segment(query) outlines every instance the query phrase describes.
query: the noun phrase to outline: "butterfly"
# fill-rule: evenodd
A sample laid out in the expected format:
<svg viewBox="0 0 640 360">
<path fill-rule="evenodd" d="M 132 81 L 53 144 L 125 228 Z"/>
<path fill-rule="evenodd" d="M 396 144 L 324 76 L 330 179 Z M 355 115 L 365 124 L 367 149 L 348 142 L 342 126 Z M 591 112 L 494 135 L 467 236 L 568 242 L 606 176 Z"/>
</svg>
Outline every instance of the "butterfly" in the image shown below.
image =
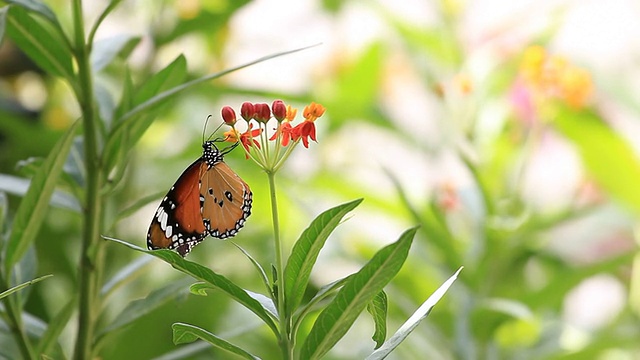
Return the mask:
<svg viewBox="0 0 640 360">
<path fill-rule="evenodd" d="M 169 249 L 177 251 L 183 257 L 187 255 L 193 247 L 205 239 L 207 235 L 222 239 L 235 236 L 244 225 L 247 218 L 251 213 L 252 193 L 247 183 L 240 178 L 223 160 L 224 156 L 236 147 L 238 142 L 220 151 L 214 143 L 222 140 L 210 140 L 203 142 L 203 155 L 189 166 L 181 175 L 162 200 L 150 225 L 147 236 L 147 246 L 149 250 L 162 249 Z"/>
</svg>

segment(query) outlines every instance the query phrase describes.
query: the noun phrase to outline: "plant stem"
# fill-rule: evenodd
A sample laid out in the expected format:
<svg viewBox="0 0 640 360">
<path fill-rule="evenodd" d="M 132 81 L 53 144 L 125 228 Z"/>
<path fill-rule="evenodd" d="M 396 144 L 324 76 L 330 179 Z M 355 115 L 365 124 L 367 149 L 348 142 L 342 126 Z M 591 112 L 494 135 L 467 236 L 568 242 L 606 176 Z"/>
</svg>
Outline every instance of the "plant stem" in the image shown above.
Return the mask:
<svg viewBox="0 0 640 360">
<path fill-rule="evenodd" d="M 293 358 L 293 349 L 290 334 L 290 318 L 286 311 L 284 290 L 285 290 L 283 254 L 282 244 L 280 238 L 279 220 L 278 215 L 275 179 L 275 172 L 267 170 L 267 174 L 269 183 L 271 204 L 275 249 L 277 277 L 276 279 L 277 293 L 277 305 L 280 331 L 279 340 L 279 344 L 282 351 L 283 359 L 287 360 Z"/>
<path fill-rule="evenodd" d="M 21 311 L 17 299 L 18 294 L 13 294 L 2 299 L 5 307 L 5 311 L 8 316 L 8 324 L 16 339 L 16 343 L 18 344 L 20 351 L 25 359 L 31 359 L 35 358 L 35 354 L 27 335 L 22 320 Z M 3 281 L 2 287 L 7 289 L 9 288 L 8 283 Z"/>
<path fill-rule="evenodd" d="M 101 223 L 102 198 L 100 194 L 101 184 L 101 172 L 98 154 L 98 147 L 96 123 L 96 116 L 92 76 L 89 58 L 89 50 L 90 44 L 85 43 L 84 25 L 81 0 L 73 0 L 73 13 L 75 33 L 75 56 L 77 61 L 78 75 L 78 88 L 80 92 L 76 94 L 82 113 L 84 133 L 84 152 L 86 172 L 86 198 L 82 244 L 79 266 L 79 308 L 78 329 L 74 353 L 74 359 L 93 359 L 93 340 L 97 313 L 99 309 L 98 298 L 100 275 L 102 268 L 102 243 L 99 238 Z"/>
</svg>

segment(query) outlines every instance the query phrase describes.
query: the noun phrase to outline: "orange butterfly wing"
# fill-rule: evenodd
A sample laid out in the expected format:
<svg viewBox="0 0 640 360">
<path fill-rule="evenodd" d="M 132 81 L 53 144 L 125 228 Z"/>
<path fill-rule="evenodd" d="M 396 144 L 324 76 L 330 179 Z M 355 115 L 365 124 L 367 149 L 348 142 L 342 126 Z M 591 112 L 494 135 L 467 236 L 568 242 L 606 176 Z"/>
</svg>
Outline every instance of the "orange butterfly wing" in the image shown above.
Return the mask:
<svg viewBox="0 0 640 360">
<path fill-rule="evenodd" d="M 162 201 L 155 214 L 148 231 L 147 238 L 147 245 L 149 249 L 160 249 L 164 248 L 178 251 L 184 257 L 194 245 L 202 241 L 207 235 L 201 212 L 201 203 L 199 187 L 199 181 L 205 172 L 207 165 L 201 157 L 188 167 L 181 175 Z"/>
<path fill-rule="evenodd" d="M 241 179 L 228 165 L 221 161 L 209 168 L 201 179 L 200 190 L 200 194 L 204 200 L 202 210 L 202 218 L 206 229 L 211 236 L 222 239 L 234 236 L 243 227 L 247 217 L 251 214 L 252 194 L 248 184 Z"/>
</svg>

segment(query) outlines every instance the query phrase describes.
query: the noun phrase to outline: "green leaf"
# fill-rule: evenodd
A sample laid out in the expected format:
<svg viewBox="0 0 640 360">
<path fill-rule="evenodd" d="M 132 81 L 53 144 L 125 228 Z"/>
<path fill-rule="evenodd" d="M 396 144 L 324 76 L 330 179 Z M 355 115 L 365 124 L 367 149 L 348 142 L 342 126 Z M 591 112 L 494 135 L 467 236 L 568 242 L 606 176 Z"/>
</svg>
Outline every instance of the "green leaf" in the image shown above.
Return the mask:
<svg viewBox="0 0 640 360">
<path fill-rule="evenodd" d="M 237 248 L 249 259 L 256 269 L 259 274 L 268 293 L 272 291 L 270 284 L 270 282 L 262 266 L 245 250 L 237 244 L 234 242 L 231 243 Z"/>
<path fill-rule="evenodd" d="M 559 130 L 576 145 L 586 168 L 595 179 L 611 196 L 637 213 L 640 213 L 640 193 L 637 188 L 640 183 L 640 161 L 629 143 L 603 122 L 599 116 L 591 112 L 583 112 L 579 113 L 569 110 L 564 110 L 554 123 L 555 127 Z"/>
<path fill-rule="evenodd" d="M 344 335 L 367 305 L 399 271 L 406 258 L 418 227 L 414 227 L 405 231 L 396 242 L 385 247 L 376 253 L 370 261 L 347 281 L 331 303 L 319 315 L 302 347 L 300 358 L 305 359 L 319 359 L 329 351 Z"/>
<path fill-rule="evenodd" d="M 155 74 L 149 79 L 135 92 L 133 100 L 133 105 L 138 105 L 150 99 L 159 93 L 179 85 L 185 79 L 187 72 L 187 65 L 185 55 L 180 55 L 164 68 Z"/>
<path fill-rule="evenodd" d="M 375 324 L 375 331 L 372 338 L 376 343 L 375 349 L 379 348 L 384 342 L 386 338 L 386 331 L 387 310 L 388 306 L 387 301 L 387 296 L 385 292 L 381 290 L 367 306 L 367 311 L 371 314 Z"/>
<path fill-rule="evenodd" d="M 172 325 L 173 333 L 173 341 L 175 345 L 179 344 L 190 343 L 198 339 L 201 339 L 208 342 L 218 348 L 240 356 L 245 359 L 259 360 L 260 358 L 251 354 L 243 349 L 203 329 L 193 325 L 181 323 L 176 323 Z"/>
<path fill-rule="evenodd" d="M 23 197 L 28 191 L 32 180 L 11 175 L 0 174 L 0 191 L 4 191 L 11 194 Z M 56 207 L 73 211 L 78 213 L 82 213 L 82 207 L 76 198 L 68 193 L 58 190 L 54 190 L 50 200 L 50 205 Z M 34 170 L 34 177 L 42 166 L 42 162 L 39 167 Z"/>
<path fill-rule="evenodd" d="M 252 297 L 243 289 L 225 277 L 216 273 L 210 269 L 196 263 L 186 260 L 176 253 L 169 250 L 155 250 L 149 251 L 121 240 L 103 236 L 103 238 L 116 242 L 138 251 L 152 255 L 166 262 L 176 269 L 198 280 L 206 282 L 227 294 L 237 302 L 250 310 L 266 323 L 274 332 L 274 335 L 278 333 L 277 327 L 271 317 L 260 303 Z"/>
<path fill-rule="evenodd" d="M 22 50 L 41 68 L 48 73 L 56 76 L 60 76 L 69 79 L 73 78 L 71 49 L 63 45 L 67 44 L 49 28 L 45 28 L 41 23 L 33 19 L 23 8 L 17 7 L 12 7 L 9 11 L 7 33 Z"/>
<path fill-rule="evenodd" d="M 101 337 L 107 335 L 132 323 L 144 316 L 156 310 L 178 296 L 186 293 L 186 288 L 188 284 L 186 277 L 172 282 L 159 289 L 155 290 L 143 299 L 136 300 L 129 303 L 104 330 L 101 331 L 99 335 Z"/>
<path fill-rule="evenodd" d="M 139 136 L 131 137 L 126 144 L 126 148 L 129 149 L 134 146 L 153 120 L 153 117 L 142 119 L 141 116 L 147 114 L 152 110 L 175 98 L 183 92 L 192 88 L 202 83 L 219 78 L 232 72 L 278 57 L 304 50 L 312 46 L 307 46 L 266 56 L 239 66 L 233 67 L 223 71 L 195 79 L 161 92 L 162 93 L 154 93 L 144 90 L 144 94 L 153 96 L 140 103 L 134 102 L 132 110 L 131 108 L 119 118 L 108 139 L 105 149 L 107 169 L 111 170 L 115 163 L 114 161 L 121 146 L 122 137 L 128 132 L 133 132 Z M 141 90 L 135 94 L 138 102 L 144 98 Z M 137 129 L 133 131 L 130 129 Z"/>
<path fill-rule="evenodd" d="M 7 6 L 0 8 L 0 44 L 4 43 L 3 42 L 6 25 L 6 23 L 7 13 L 9 8 L 10 7 Z"/>
<path fill-rule="evenodd" d="M 74 295 L 68 302 L 50 321 L 44 333 L 39 340 L 36 353 L 45 355 L 45 354 L 49 353 L 60 337 L 60 335 L 64 329 L 68 324 L 71 317 L 75 312 L 77 304 L 77 299 Z"/>
<path fill-rule="evenodd" d="M 160 105 L 168 105 L 170 98 L 163 103 L 158 103 L 155 107 L 146 109 L 146 112 L 137 116 L 135 121 L 128 122 L 126 128 L 122 128 L 120 120 L 116 119 L 116 123 L 114 128 L 107 141 L 105 148 L 105 158 L 106 168 L 110 171 L 115 164 L 117 160 L 128 153 L 142 136 L 155 119 L 155 113 L 160 110 Z M 180 55 L 172 62 L 145 82 L 138 90 L 134 92 L 131 104 L 134 106 L 143 103 L 151 98 L 158 93 L 176 86 L 182 82 L 187 74 L 187 68 L 185 56 Z"/>
<path fill-rule="evenodd" d="M 5 0 L 7 3 L 19 6 L 25 9 L 36 13 L 42 16 L 48 20 L 52 23 L 57 24 L 58 22 L 57 18 L 54 13 L 47 5 L 40 1 L 34 0 Z"/>
<path fill-rule="evenodd" d="M 203 282 L 199 282 L 192 284 L 189 288 L 189 290 L 192 294 L 200 296 L 208 296 L 206 290 L 215 290 L 215 288 L 211 285 L 207 283 Z"/>
<path fill-rule="evenodd" d="M 140 42 L 140 37 L 138 37 L 126 34 L 120 34 L 114 36 L 98 40 L 93 44 L 91 56 L 92 71 L 96 72 L 100 71 L 112 62 L 115 57 L 122 53 L 127 53 Z"/>
<path fill-rule="evenodd" d="M 151 263 L 152 257 L 144 256 L 135 259 L 129 264 L 120 270 L 102 286 L 100 293 L 103 301 L 113 294 L 114 291 L 128 283 L 132 282 L 136 277 L 144 272 L 146 266 Z"/>
<path fill-rule="evenodd" d="M 72 144 L 76 130 L 80 122 L 76 121 L 67 132 L 57 143 L 51 151 L 39 170 L 32 179 L 30 185 L 17 210 L 8 244 L 5 251 L 5 274 L 10 274 L 12 268 L 20 259 L 33 242 L 44 219 L 49 202 L 54 190 L 58 178 L 62 171 L 67 155 Z"/>
<path fill-rule="evenodd" d="M 296 311 L 297 315 L 294 320 L 294 324 L 293 328 L 295 333 L 300 325 L 305 316 L 316 309 L 321 301 L 331 296 L 341 288 L 354 274 L 353 274 L 340 279 L 335 281 L 320 288 L 316 294 L 308 303 L 301 307 Z"/>
<path fill-rule="evenodd" d="M 26 287 L 36 283 L 45 279 L 49 277 L 54 276 L 50 274 L 49 275 L 45 275 L 34 279 L 23 283 L 6 290 L 1 293 L 0 294 L 0 299 L 4 298 Z"/>
<path fill-rule="evenodd" d="M 387 356 L 412 332 L 423 319 L 427 317 L 431 310 L 443 296 L 457 278 L 458 275 L 462 269 L 462 267 L 457 270 L 455 274 L 446 281 L 420 306 L 389 340 L 367 357 L 366 360 L 378 360 L 383 359 Z"/>
<path fill-rule="evenodd" d="M 285 294 L 287 314 L 291 314 L 299 305 L 307 287 L 311 272 L 319 254 L 329 236 L 347 213 L 351 211 L 361 203 L 363 199 L 359 199 L 335 207 L 324 212 L 314 219 L 311 223 L 308 228 L 303 231 L 299 239 L 296 241 L 286 265 L 284 272 L 285 286 Z"/>
</svg>

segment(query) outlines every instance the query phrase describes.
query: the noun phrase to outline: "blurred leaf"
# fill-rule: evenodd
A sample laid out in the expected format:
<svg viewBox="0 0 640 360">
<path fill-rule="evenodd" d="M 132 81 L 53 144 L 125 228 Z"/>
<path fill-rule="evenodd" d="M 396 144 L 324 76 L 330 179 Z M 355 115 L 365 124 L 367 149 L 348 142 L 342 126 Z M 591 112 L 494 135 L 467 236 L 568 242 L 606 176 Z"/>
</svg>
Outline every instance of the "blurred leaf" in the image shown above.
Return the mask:
<svg viewBox="0 0 640 360">
<path fill-rule="evenodd" d="M 47 5 L 40 1 L 36 0 L 5 0 L 7 3 L 22 7 L 27 10 L 32 11 L 42 16 L 48 20 L 52 23 L 57 24 L 58 20 L 54 13 Z"/>
<path fill-rule="evenodd" d="M 149 251 L 121 240 L 103 236 L 103 238 L 116 242 L 138 251 L 152 255 L 166 262 L 176 269 L 198 280 L 206 282 L 212 285 L 216 288 L 226 293 L 240 304 L 250 310 L 266 323 L 277 335 L 278 332 L 277 327 L 270 316 L 261 304 L 253 298 L 243 289 L 225 277 L 216 273 L 210 269 L 196 263 L 186 260 L 176 253 L 169 250 L 155 250 Z"/>
<path fill-rule="evenodd" d="M 163 69 L 152 76 L 146 81 L 135 91 L 133 99 L 133 105 L 139 105 L 150 99 L 159 93 L 177 86 L 184 81 L 187 74 L 187 64 L 185 56 L 181 54 Z"/>
<path fill-rule="evenodd" d="M 560 307 L 567 293 L 581 282 L 589 277 L 599 274 L 606 273 L 612 273 L 629 264 L 634 258 L 636 252 L 630 251 L 614 257 L 592 264 L 580 266 L 576 266 L 564 263 L 556 264 L 553 273 L 563 275 L 551 276 L 547 285 L 543 288 L 537 291 L 531 292 L 520 300 L 532 308 L 549 307 Z M 555 259 L 548 260 L 541 254 L 538 259 L 550 262 Z"/>
<path fill-rule="evenodd" d="M 0 249 L 4 248 L 4 242 L 6 239 L 5 235 L 5 231 L 8 225 L 7 220 L 8 209 L 9 205 L 6 193 L 0 188 Z M 0 175 L 0 181 L 1 179 L 1 173 Z"/>
<path fill-rule="evenodd" d="M 175 345 L 179 344 L 190 343 L 198 339 L 201 339 L 220 349 L 225 350 L 234 354 L 241 356 L 242 358 L 255 360 L 259 358 L 251 354 L 239 347 L 205 330 L 193 325 L 181 323 L 176 323 L 172 325 L 173 333 L 173 341 Z"/>
<path fill-rule="evenodd" d="M 162 198 L 167 192 L 163 190 L 163 191 L 148 195 L 138 199 L 132 204 L 124 209 L 119 211 L 115 218 L 113 222 L 112 227 L 120 221 L 127 218 L 135 213 L 148 204 Z"/>
<path fill-rule="evenodd" d="M 34 279 L 23 283 L 19 285 L 15 286 L 0 293 L 0 299 L 4 298 L 12 294 L 29 286 L 45 279 L 49 277 L 54 276 L 50 274 L 49 275 L 45 275 Z"/>
<path fill-rule="evenodd" d="M 28 190 L 20 203 L 13 223 L 12 230 L 5 252 L 4 264 L 5 268 L 5 274 L 10 274 L 12 268 L 20 259 L 33 242 L 44 219 L 49 202 L 73 141 L 77 127 L 80 122 L 76 121 L 54 147 L 38 172 L 32 179 Z"/>
<path fill-rule="evenodd" d="M 141 116 L 136 117 L 135 121 L 128 122 L 126 128 L 122 126 L 121 118 L 115 120 L 116 124 L 108 138 L 105 148 L 105 158 L 106 168 L 111 170 L 121 156 L 128 153 L 155 119 L 155 114 L 159 109 L 159 107 L 145 109 L 147 111 Z M 176 86 L 184 80 L 187 74 L 186 60 L 184 56 L 180 55 L 171 63 L 148 79 L 143 85 L 133 93 L 133 98 L 131 104 L 134 106 L 143 103 L 159 93 Z M 158 105 L 167 105 L 169 102 L 166 102 Z"/>
<path fill-rule="evenodd" d="M 319 253 L 329 236 L 338 225 L 344 216 L 360 204 L 363 199 L 358 199 L 327 210 L 318 216 L 310 223 L 309 227 L 304 230 L 295 244 L 291 252 L 284 271 L 285 287 L 285 294 L 287 313 L 290 314 L 297 308 L 301 301 L 307 287 L 310 275 Z"/>
<path fill-rule="evenodd" d="M 232 241 L 232 244 L 242 252 L 251 262 L 257 270 L 261 278 L 267 292 L 270 293 L 272 290 L 269 279 L 268 278 L 262 266 L 246 251 L 236 243 Z"/>
<path fill-rule="evenodd" d="M 462 260 L 455 247 L 456 241 L 446 225 L 440 212 L 441 210 L 437 207 L 432 202 L 427 210 L 422 213 L 416 209 L 409 199 L 404 189 L 395 175 L 390 171 L 385 168 L 385 173 L 392 182 L 398 194 L 401 201 L 409 213 L 420 226 L 422 230 L 426 233 L 429 240 L 434 243 L 437 249 L 441 251 L 447 265 L 451 267 L 458 266 Z"/>
<path fill-rule="evenodd" d="M 457 278 L 458 275 L 462 269 L 461 267 L 430 296 L 411 316 L 398 330 L 389 340 L 367 357 L 366 360 L 377 360 L 386 358 L 417 326 L 423 319 L 427 317 L 431 310 L 443 296 Z"/>
<path fill-rule="evenodd" d="M 376 253 L 370 261 L 347 281 L 331 303 L 320 313 L 302 347 L 300 357 L 304 359 L 319 359 L 329 351 L 345 334 L 362 311 L 367 305 L 399 271 L 406 258 L 416 232 L 418 228 L 412 228 L 405 231 L 396 242 L 385 247 Z"/>
<path fill-rule="evenodd" d="M 318 101 L 324 104 L 326 108 L 331 109 L 330 127 L 334 130 L 350 122 L 346 119 L 366 119 L 370 122 L 380 119 L 380 110 L 377 106 L 379 93 L 381 87 L 383 59 L 386 51 L 381 43 L 374 43 L 353 62 L 346 64 L 342 64 L 341 68 L 337 70 L 336 78 L 330 89 L 319 94 L 327 97 L 319 98 Z M 382 120 L 376 123 L 383 124 Z"/>
<path fill-rule="evenodd" d="M 235 0 L 237 1 L 211 2 L 201 2 L 198 12 L 187 18 L 183 17 L 173 27 L 167 26 L 166 22 L 159 23 L 159 28 L 155 29 L 154 34 L 154 41 L 156 46 L 160 47 L 177 39 L 185 35 L 193 35 L 196 31 L 204 34 L 210 38 L 220 31 L 225 31 L 229 23 L 230 19 L 235 13 L 239 9 L 249 2 L 248 0 Z"/>
<path fill-rule="evenodd" d="M 36 353 L 45 355 L 50 353 L 52 348 L 58 341 L 63 330 L 69 323 L 69 321 L 75 312 L 77 304 L 77 299 L 74 295 L 68 302 L 49 322 L 45 331 L 38 343 Z"/>
<path fill-rule="evenodd" d="M 101 39 L 93 43 L 91 58 L 92 69 L 95 73 L 100 71 L 112 62 L 114 58 L 120 54 L 128 54 L 140 42 L 141 38 L 139 37 L 127 34 L 118 34 L 110 37 Z"/>
<path fill-rule="evenodd" d="M 102 120 L 100 123 L 101 127 L 100 128 L 102 136 L 106 133 L 106 129 L 113 119 L 113 115 L 115 110 L 115 102 L 112 95 L 109 90 L 103 83 L 99 81 L 94 81 L 94 94 L 96 102 L 98 107 L 99 115 Z"/>
<path fill-rule="evenodd" d="M 19 196 L 24 196 L 27 192 L 31 183 L 31 180 L 18 177 L 12 175 L 0 174 L 0 190 L 5 191 L 11 194 Z M 55 190 L 51 196 L 50 204 L 53 206 L 73 211 L 78 213 L 82 212 L 82 207 L 76 198 L 60 190 Z"/>
<path fill-rule="evenodd" d="M 386 336 L 387 328 L 386 330 L 387 310 L 388 306 L 387 301 L 387 296 L 385 292 L 381 290 L 367 306 L 367 311 L 371 314 L 375 324 L 375 331 L 372 338 L 376 343 L 375 349 L 377 349 L 385 342 Z"/>
<path fill-rule="evenodd" d="M 6 24 L 7 13 L 9 8 L 10 7 L 7 6 L 0 8 L 0 45 L 3 43 Z"/>
<path fill-rule="evenodd" d="M 59 37 L 54 36 L 55 33 L 48 29 L 44 28 L 41 24 L 32 18 L 23 8 L 17 7 L 12 7 L 9 11 L 7 33 L 20 48 L 41 68 L 48 73 L 69 79 L 73 79 L 72 60 L 71 51 Z"/>
<path fill-rule="evenodd" d="M 146 266 L 150 264 L 153 258 L 149 256 L 137 257 L 126 266 L 122 268 L 102 286 L 100 293 L 103 301 L 111 295 L 116 290 L 126 284 L 131 282 L 144 271 Z"/>
<path fill-rule="evenodd" d="M 640 193 L 637 188 L 640 183 L 640 162 L 633 148 L 620 136 L 614 130 L 607 126 L 599 116 L 591 112 L 583 112 L 577 113 L 568 109 L 564 110 L 552 124 L 575 144 L 588 171 L 603 188 L 617 200 L 637 213 L 640 213 Z"/>
<path fill-rule="evenodd" d="M 154 311 L 180 295 L 184 294 L 188 283 L 186 279 L 182 278 L 171 282 L 163 287 L 154 291 L 143 299 L 133 301 L 128 304 L 104 330 L 100 331 L 99 338 L 137 321 L 140 318 Z"/>
<path fill-rule="evenodd" d="M 272 299 L 262 294 L 250 291 L 251 290 L 245 290 L 247 294 L 259 302 L 268 313 L 271 314 L 274 319 L 278 319 L 278 313 L 276 308 Z M 212 285 L 208 283 L 203 282 L 199 282 L 191 285 L 189 289 L 191 293 L 201 296 L 207 296 L 206 290 L 217 290 L 217 288 Z"/>
<path fill-rule="evenodd" d="M 418 68 L 423 68 L 423 73 L 428 76 L 428 85 L 434 85 L 437 81 L 438 69 L 441 74 L 443 69 L 459 69 L 462 65 L 464 58 L 463 51 L 459 48 L 460 41 L 454 37 L 455 33 L 451 31 L 446 27 L 438 26 L 427 28 L 421 24 L 417 26 L 402 19 L 393 18 L 387 14 L 383 14 L 387 16 L 389 22 L 396 30 L 401 35 L 401 39 L 406 42 L 414 53 L 414 60 Z M 426 64 L 428 68 L 423 67 Z"/>
</svg>

